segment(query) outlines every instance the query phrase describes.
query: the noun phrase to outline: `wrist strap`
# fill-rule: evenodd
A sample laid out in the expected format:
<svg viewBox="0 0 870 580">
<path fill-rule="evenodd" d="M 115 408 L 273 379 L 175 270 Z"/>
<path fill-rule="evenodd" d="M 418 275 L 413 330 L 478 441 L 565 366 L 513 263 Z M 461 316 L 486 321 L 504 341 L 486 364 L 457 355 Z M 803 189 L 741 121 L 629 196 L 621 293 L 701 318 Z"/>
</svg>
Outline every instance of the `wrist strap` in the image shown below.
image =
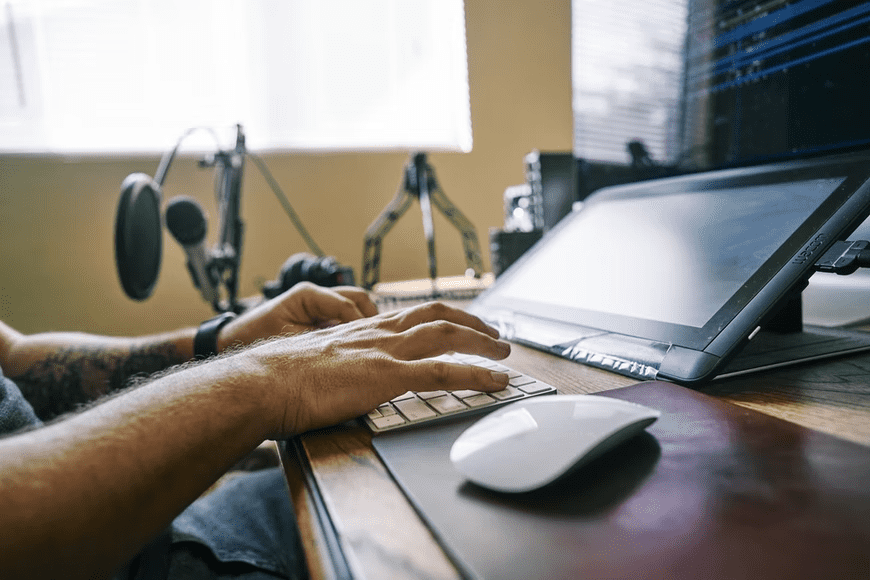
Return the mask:
<svg viewBox="0 0 870 580">
<path fill-rule="evenodd" d="M 206 358 L 217 354 L 217 337 L 220 329 L 236 317 L 236 313 L 226 312 L 217 316 L 202 323 L 198 329 L 194 339 L 194 358 Z"/>
</svg>

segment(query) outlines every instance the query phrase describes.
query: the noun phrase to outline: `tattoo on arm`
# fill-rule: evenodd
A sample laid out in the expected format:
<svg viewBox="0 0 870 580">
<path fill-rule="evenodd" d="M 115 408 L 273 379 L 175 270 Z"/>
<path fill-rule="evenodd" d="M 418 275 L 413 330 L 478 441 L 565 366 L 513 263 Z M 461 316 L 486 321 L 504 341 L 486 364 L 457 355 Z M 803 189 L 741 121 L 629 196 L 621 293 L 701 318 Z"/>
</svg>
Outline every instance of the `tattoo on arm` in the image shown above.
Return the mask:
<svg viewBox="0 0 870 580">
<path fill-rule="evenodd" d="M 101 350 L 92 348 L 64 349 L 44 359 L 19 376 L 10 378 L 14 380 L 41 420 L 48 420 L 126 386 L 132 378 L 151 374 L 164 369 L 178 361 L 175 346 L 169 343 L 132 348 L 129 352 Z"/>
</svg>

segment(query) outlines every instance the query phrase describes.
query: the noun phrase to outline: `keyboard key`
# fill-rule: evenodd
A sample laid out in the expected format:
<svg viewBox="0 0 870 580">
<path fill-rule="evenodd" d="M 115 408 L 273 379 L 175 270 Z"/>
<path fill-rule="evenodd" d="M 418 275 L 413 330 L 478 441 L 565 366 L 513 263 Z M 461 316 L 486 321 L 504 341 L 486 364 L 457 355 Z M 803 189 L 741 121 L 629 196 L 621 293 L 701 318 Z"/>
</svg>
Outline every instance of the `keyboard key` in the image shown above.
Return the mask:
<svg viewBox="0 0 870 580">
<path fill-rule="evenodd" d="M 377 427 L 381 429 L 399 425 L 407 423 L 404 418 L 397 414 L 388 416 L 384 416 L 377 418 L 372 419 L 372 423 Z"/>
<path fill-rule="evenodd" d="M 543 392 L 552 388 L 549 385 L 535 381 L 533 383 L 525 385 L 519 387 L 520 390 L 528 394 Z"/>
<path fill-rule="evenodd" d="M 472 390 L 458 390 L 456 391 L 452 391 L 452 394 L 460 399 L 464 399 L 475 396 L 480 394 L 480 391 Z"/>
<path fill-rule="evenodd" d="M 449 414 L 467 409 L 468 407 L 451 395 L 446 394 L 429 400 L 428 399 L 428 404 L 435 408 L 440 414 Z"/>
<path fill-rule="evenodd" d="M 522 376 L 510 380 L 509 385 L 516 387 L 520 387 L 524 385 L 536 382 L 533 378 L 526 376 Z"/>
<path fill-rule="evenodd" d="M 437 391 L 425 392 L 418 392 L 417 395 L 420 399 L 427 400 L 442 396 L 448 393 L 442 390 Z"/>
<path fill-rule="evenodd" d="M 463 402 L 470 407 L 479 407 L 491 404 L 497 401 L 485 393 L 478 393 L 477 395 L 463 399 Z"/>
<path fill-rule="evenodd" d="M 396 402 L 395 405 L 401 413 L 411 421 L 416 421 L 437 416 L 437 413 L 429 407 L 421 400 L 414 398 Z"/>
<path fill-rule="evenodd" d="M 497 362 L 489 359 L 485 359 L 479 363 L 475 363 L 475 366 L 479 366 L 483 368 L 492 369 L 501 365 Z"/>
<path fill-rule="evenodd" d="M 491 393 L 490 392 L 490 396 L 502 401 L 517 398 L 524 396 L 524 393 L 513 387 L 509 386 L 504 389 L 504 390 Z"/>
<path fill-rule="evenodd" d="M 377 408 L 381 415 L 384 416 L 395 415 L 397 412 L 393 406 L 388 403 L 386 403 Z"/>
<path fill-rule="evenodd" d="M 408 391 L 392 399 L 393 402 L 413 398 L 415 398 L 415 393 L 412 391 Z"/>
<path fill-rule="evenodd" d="M 491 370 L 507 374 L 510 379 L 514 379 L 522 377 L 522 373 L 515 370 L 509 368 L 503 365 L 493 365 L 495 366 L 487 367 Z"/>
</svg>

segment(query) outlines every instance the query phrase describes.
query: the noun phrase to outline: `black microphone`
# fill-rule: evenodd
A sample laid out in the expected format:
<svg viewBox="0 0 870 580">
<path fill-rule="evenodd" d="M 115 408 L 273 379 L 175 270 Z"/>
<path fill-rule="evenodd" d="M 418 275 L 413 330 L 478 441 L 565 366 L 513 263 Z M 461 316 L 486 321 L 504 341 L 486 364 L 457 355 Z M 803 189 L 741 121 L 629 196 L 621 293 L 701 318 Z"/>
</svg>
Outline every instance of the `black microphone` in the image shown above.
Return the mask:
<svg viewBox="0 0 870 580">
<path fill-rule="evenodd" d="M 205 242 L 207 226 L 204 211 L 195 199 L 185 196 L 177 196 L 167 204 L 166 213 L 166 225 L 172 235 L 183 248 L 187 256 L 187 265 L 195 285 L 200 291 L 204 299 L 211 304 L 216 306 L 218 301 L 218 293 L 215 283 L 209 275 L 207 268 L 208 260 L 205 248 Z"/>
</svg>

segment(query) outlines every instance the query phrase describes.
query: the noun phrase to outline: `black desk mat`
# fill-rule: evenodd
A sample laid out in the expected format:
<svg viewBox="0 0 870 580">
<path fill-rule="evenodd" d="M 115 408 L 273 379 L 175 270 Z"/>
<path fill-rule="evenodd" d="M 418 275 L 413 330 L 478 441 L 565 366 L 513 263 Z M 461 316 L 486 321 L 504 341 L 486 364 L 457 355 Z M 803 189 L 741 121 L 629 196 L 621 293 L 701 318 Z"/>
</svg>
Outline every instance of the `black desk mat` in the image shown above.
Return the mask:
<svg viewBox="0 0 870 580">
<path fill-rule="evenodd" d="M 602 393 L 660 409 L 664 415 L 644 433 L 560 481 L 531 493 L 513 494 L 491 492 L 466 481 L 448 462 L 449 449 L 459 434 L 479 417 L 376 435 L 372 443 L 395 479 L 464 576 L 489 580 L 507 578 L 867 578 L 870 573 L 870 448 L 829 436 L 668 383 L 649 382 Z"/>
</svg>

